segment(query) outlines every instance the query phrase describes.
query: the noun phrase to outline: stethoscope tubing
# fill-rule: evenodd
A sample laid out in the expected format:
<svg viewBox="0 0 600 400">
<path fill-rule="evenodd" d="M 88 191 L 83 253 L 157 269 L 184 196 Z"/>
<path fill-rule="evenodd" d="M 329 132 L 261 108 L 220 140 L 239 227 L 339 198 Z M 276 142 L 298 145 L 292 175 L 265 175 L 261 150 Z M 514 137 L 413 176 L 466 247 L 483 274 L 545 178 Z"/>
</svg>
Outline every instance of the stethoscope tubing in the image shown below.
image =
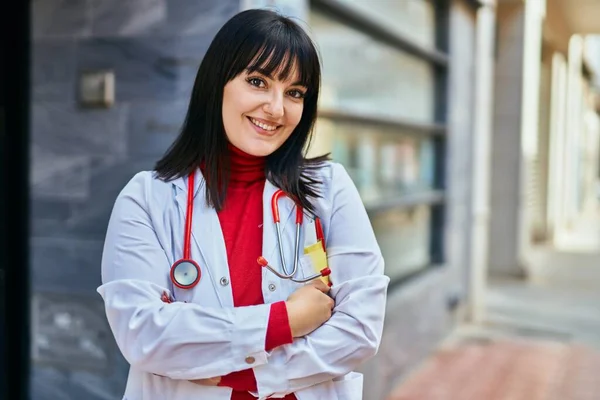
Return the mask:
<svg viewBox="0 0 600 400">
<path fill-rule="evenodd" d="M 191 235 L 193 216 L 193 204 L 195 180 L 195 173 L 191 172 L 188 178 L 188 192 L 186 212 L 184 239 L 183 253 L 183 257 L 172 265 L 170 272 L 170 277 L 173 284 L 180 289 L 190 289 L 196 286 L 201 277 L 201 269 L 198 263 L 191 258 Z M 186 273 L 186 264 L 189 264 L 194 268 L 190 272 L 196 274 L 192 275 L 193 279 L 190 283 L 182 283 L 177 278 L 179 268 L 180 273 L 183 267 L 184 277 L 190 270 L 189 265 Z"/>
<path fill-rule="evenodd" d="M 297 283 L 306 283 L 315 279 L 322 277 L 329 276 L 330 272 L 329 268 L 325 268 L 319 273 L 311 275 L 308 277 L 301 279 L 294 278 L 293 276 L 289 276 L 281 273 L 270 266 L 267 261 L 264 257 L 258 257 L 258 263 L 262 266 L 266 268 L 276 275 L 282 279 L 287 279 Z"/>
<path fill-rule="evenodd" d="M 283 279 L 293 279 L 298 269 L 298 259 L 297 255 L 294 259 L 293 269 L 291 273 L 288 271 L 286 261 L 285 261 L 280 224 L 280 218 L 278 202 L 281 197 L 285 196 L 285 193 L 281 190 L 277 190 L 272 197 L 271 202 L 272 213 L 275 225 L 276 225 L 276 230 L 278 242 L 279 252 L 283 273 L 276 272 L 271 268 L 269 267 L 270 270 L 276 273 L 277 276 Z M 297 205 L 296 206 L 296 231 L 294 249 L 294 254 L 298 255 L 299 247 L 300 228 L 303 222 L 303 208 Z"/>
<path fill-rule="evenodd" d="M 185 226 L 184 244 L 183 259 L 187 260 L 191 259 L 191 235 L 193 215 L 194 186 L 195 173 L 191 172 L 188 178 L 188 191 L 187 204 Z"/>
<path fill-rule="evenodd" d="M 184 238 L 183 253 L 183 257 L 173 264 L 170 271 L 170 277 L 173 284 L 177 287 L 183 289 L 191 289 L 198 283 L 201 277 L 201 268 L 191 257 L 191 236 L 193 216 L 193 209 L 195 178 L 195 173 L 193 170 L 188 177 L 188 188 Z M 284 255 L 283 242 L 281 233 L 279 209 L 278 202 L 280 198 L 287 195 L 281 190 L 277 190 L 272 197 L 271 202 L 272 213 L 276 229 L 279 253 L 283 272 L 280 272 L 270 266 L 265 258 L 261 256 L 257 260 L 259 265 L 266 268 L 280 278 L 290 280 L 299 283 L 305 283 L 318 278 L 328 276 L 331 272 L 328 266 L 318 273 L 304 278 L 294 278 L 298 270 L 299 260 L 300 234 L 303 221 L 303 208 L 296 203 L 296 228 L 294 246 L 294 261 L 291 273 L 288 270 Z M 315 221 L 317 233 L 317 237 L 321 242 L 325 251 L 325 246 L 322 229 L 318 217 Z M 185 282 L 186 277 L 190 277 L 190 283 Z"/>
<path fill-rule="evenodd" d="M 279 252 L 283 273 L 278 271 L 269 265 L 267 260 L 263 257 L 259 257 L 257 261 L 259 265 L 268 269 L 277 276 L 282 279 L 287 279 L 297 283 L 305 283 L 321 277 L 328 276 L 331 272 L 328 267 L 317 273 L 301 279 L 295 278 L 298 267 L 299 259 L 298 255 L 300 240 L 300 232 L 303 221 L 303 209 L 300 205 L 296 204 L 296 227 L 294 247 L 294 265 L 291 273 L 288 271 L 286 261 L 285 261 L 280 224 L 280 219 L 278 202 L 281 197 L 286 195 L 282 190 L 278 190 L 272 197 L 271 205 L 274 222 L 276 226 L 276 230 Z M 320 240 L 325 251 L 325 246 L 322 228 L 319 220 L 317 217 L 315 221 L 318 239 Z"/>
</svg>

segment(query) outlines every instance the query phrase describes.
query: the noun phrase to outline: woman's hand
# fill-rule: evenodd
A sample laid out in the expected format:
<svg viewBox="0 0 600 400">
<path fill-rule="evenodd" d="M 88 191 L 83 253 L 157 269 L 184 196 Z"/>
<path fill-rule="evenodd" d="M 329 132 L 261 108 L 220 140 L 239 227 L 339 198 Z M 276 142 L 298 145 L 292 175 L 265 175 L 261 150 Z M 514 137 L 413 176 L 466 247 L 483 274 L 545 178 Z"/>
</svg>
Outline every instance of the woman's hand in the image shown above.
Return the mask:
<svg viewBox="0 0 600 400">
<path fill-rule="evenodd" d="M 207 386 L 216 386 L 220 383 L 221 379 L 221 377 L 215 377 L 213 378 L 200 379 L 194 380 L 190 380 L 190 382 L 200 385 Z"/>
<path fill-rule="evenodd" d="M 315 279 L 309 283 L 293 292 L 286 301 L 289 322 L 293 338 L 304 336 L 315 330 L 330 318 L 335 304 L 334 300 L 326 294 L 331 290 L 328 286 L 319 279 Z"/>
</svg>

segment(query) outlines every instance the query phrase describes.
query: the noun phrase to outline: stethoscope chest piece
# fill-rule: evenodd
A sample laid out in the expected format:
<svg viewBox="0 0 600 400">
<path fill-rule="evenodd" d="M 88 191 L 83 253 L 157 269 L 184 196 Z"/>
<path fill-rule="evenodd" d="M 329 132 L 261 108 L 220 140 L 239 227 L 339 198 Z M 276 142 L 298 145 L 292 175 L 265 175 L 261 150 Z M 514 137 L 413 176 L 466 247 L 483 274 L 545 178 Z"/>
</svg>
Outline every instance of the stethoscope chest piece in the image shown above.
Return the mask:
<svg viewBox="0 0 600 400">
<path fill-rule="evenodd" d="M 171 269 L 170 274 L 171 279 L 174 285 L 182 289 L 189 289 L 195 286 L 199 281 L 201 277 L 201 271 L 199 265 L 195 261 L 188 259 L 181 259 L 174 263 Z"/>
</svg>

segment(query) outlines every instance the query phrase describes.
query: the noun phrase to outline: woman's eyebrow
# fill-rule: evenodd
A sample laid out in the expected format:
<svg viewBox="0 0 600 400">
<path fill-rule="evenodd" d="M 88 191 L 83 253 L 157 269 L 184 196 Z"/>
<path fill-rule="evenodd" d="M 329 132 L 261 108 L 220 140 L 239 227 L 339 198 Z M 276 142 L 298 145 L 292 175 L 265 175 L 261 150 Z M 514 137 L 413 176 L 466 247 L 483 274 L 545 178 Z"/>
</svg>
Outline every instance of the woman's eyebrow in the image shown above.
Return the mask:
<svg viewBox="0 0 600 400">
<path fill-rule="evenodd" d="M 266 77 L 272 80 L 275 80 L 272 75 L 271 73 L 270 73 L 265 69 L 261 67 L 255 66 L 257 67 L 251 67 L 247 68 L 248 72 L 252 73 L 253 72 L 257 72 Z M 297 81 L 293 83 L 292 82 L 291 86 L 302 86 L 307 87 L 307 85 L 301 81 Z"/>
</svg>

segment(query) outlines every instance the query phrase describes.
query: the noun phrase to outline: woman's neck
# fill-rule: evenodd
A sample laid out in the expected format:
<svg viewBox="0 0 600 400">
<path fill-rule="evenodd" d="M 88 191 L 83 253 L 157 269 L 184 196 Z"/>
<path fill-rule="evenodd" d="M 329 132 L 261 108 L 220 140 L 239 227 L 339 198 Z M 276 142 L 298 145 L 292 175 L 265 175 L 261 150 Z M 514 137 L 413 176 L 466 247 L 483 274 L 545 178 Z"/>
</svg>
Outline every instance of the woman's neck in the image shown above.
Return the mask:
<svg viewBox="0 0 600 400">
<path fill-rule="evenodd" d="M 231 172 L 230 185 L 243 185 L 259 181 L 264 181 L 265 177 L 265 169 L 266 157 L 255 156 L 248 154 L 234 146 L 229 144 Z"/>
</svg>

